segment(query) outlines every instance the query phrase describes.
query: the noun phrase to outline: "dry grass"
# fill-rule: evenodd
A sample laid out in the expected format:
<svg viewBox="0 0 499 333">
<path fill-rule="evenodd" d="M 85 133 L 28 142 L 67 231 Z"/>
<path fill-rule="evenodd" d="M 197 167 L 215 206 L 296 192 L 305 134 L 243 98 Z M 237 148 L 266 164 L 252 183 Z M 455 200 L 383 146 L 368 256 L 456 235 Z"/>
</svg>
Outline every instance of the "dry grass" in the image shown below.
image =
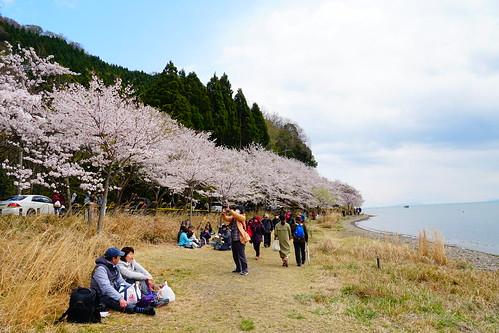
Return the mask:
<svg viewBox="0 0 499 333">
<path fill-rule="evenodd" d="M 428 238 L 425 230 L 419 231 L 418 244 L 418 254 L 421 260 L 433 260 L 436 264 L 441 265 L 445 265 L 449 262 L 445 252 L 445 243 L 443 237 L 441 233 L 437 231 L 433 231 L 433 238 L 431 243 Z"/>
<path fill-rule="evenodd" d="M 0 309 L 1 331 L 92 332 L 126 331 L 169 332 L 180 331 L 203 332 L 238 331 L 249 328 L 256 332 L 295 332 L 297 327 L 307 332 L 348 331 L 497 331 L 499 327 L 499 272 L 482 272 L 471 269 L 462 270 L 452 263 L 441 267 L 436 258 L 435 243 L 427 243 L 429 260 L 422 260 L 417 248 L 413 249 L 393 237 L 377 240 L 355 237 L 342 237 L 332 228 L 323 228 L 321 223 L 310 221 L 307 225 L 312 235 L 310 244 L 312 264 L 299 267 L 282 268 L 278 254 L 268 249 L 262 249 L 262 260 L 252 260 L 254 253 L 251 247 L 246 248 L 250 269 L 249 277 L 236 276 L 230 272 L 233 268 L 230 252 L 213 251 L 209 248 L 187 250 L 168 245 L 175 238 L 182 216 L 141 217 L 124 215 L 108 218 L 104 235 L 97 237 L 77 218 L 64 219 L 38 218 L 33 221 L 18 218 L 4 219 L 0 225 L 1 254 L 4 261 L 0 271 Z M 139 259 L 158 280 L 167 279 L 177 294 L 177 303 L 159 310 L 156 317 L 130 316 L 113 313 L 103 324 L 86 326 L 70 325 L 53 326 L 48 324 L 66 308 L 70 288 L 79 284 L 87 285 L 94 260 L 109 245 L 128 245 L 137 246 Z M 234 297 L 230 291 L 234 286 L 246 297 Z M 204 224 L 208 218 L 196 217 L 194 225 Z M 378 255 L 382 261 L 381 269 L 376 268 L 375 259 Z"/>
<path fill-rule="evenodd" d="M 0 322 L 7 327 L 26 328 L 35 324 L 42 325 L 53 321 L 60 312 L 67 304 L 67 296 L 72 288 L 81 285 L 88 286 L 95 258 L 103 253 L 106 248 L 112 245 L 119 247 L 127 245 L 136 246 L 144 243 L 175 242 L 182 215 L 166 215 L 153 217 L 147 216 L 115 215 L 106 218 L 105 232 L 101 235 L 97 235 L 78 217 L 59 219 L 53 217 L 43 216 L 30 219 L 19 217 L 6 217 L 1 219 L 0 228 L 0 255 L 2 262 L 0 269 Z M 207 217 L 195 217 L 193 225 L 205 224 Z"/>
<path fill-rule="evenodd" d="M 423 230 L 419 232 L 418 239 L 418 252 L 419 256 L 423 257 L 427 257 L 429 254 L 429 244 L 425 229 Z"/>
<path fill-rule="evenodd" d="M 445 243 L 443 237 L 443 235 L 437 231 L 434 231 L 433 236 L 432 257 L 436 264 L 441 265 L 445 265 L 449 262 L 448 261 L 445 251 Z"/>
</svg>

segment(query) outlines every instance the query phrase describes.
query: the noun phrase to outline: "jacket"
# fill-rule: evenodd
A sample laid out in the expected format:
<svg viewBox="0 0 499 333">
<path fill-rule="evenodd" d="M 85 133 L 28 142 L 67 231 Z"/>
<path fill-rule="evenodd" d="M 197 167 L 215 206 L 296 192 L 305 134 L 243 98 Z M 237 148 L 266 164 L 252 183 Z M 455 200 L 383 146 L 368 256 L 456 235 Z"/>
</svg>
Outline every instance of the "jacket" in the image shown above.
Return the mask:
<svg viewBox="0 0 499 333">
<path fill-rule="evenodd" d="M 183 232 L 181 232 L 179 240 L 178 245 L 183 247 L 188 246 L 190 246 L 192 243 L 192 241 L 188 239 L 187 233 Z"/>
<path fill-rule="evenodd" d="M 96 265 L 92 274 L 91 280 L 90 287 L 96 291 L 99 297 L 106 296 L 114 300 L 119 301 L 122 297 L 118 291 L 121 285 L 130 286 L 123 278 L 120 273 L 117 267 L 111 262 L 107 260 L 104 257 L 100 257 L 95 260 Z"/>
<path fill-rule="evenodd" d="M 147 280 L 152 278 L 151 274 L 146 270 L 137 262 L 134 259 L 132 262 L 120 261 L 117 266 L 123 278 L 127 280 L 138 281 L 142 281 Z"/>
<path fill-rule="evenodd" d="M 252 235 L 252 237 L 251 238 L 254 243 L 258 243 L 262 242 L 263 237 L 264 229 L 261 223 L 262 222 L 256 221 L 251 225 Z"/>
<path fill-rule="evenodd" d="M 222 213 L 222 217 L 225 221 L 230 223 L 237 222 L 237 228 L 239 232 L 240 241 L 242 244 L 246 244 L 251 239 L 246 231 L 246 218 L 244 214 L 239 214 L 233 210 L 229 210 L 232 216 L 228 217 Z"/>
<path fill-rule="evenodd" d="M 271 233 L 274 227 L 273 223 L 272 222 L 269 218 L 265 218 L 260 222 L 262 222 L 263 228 L 265 233 Z"/>
</svg>

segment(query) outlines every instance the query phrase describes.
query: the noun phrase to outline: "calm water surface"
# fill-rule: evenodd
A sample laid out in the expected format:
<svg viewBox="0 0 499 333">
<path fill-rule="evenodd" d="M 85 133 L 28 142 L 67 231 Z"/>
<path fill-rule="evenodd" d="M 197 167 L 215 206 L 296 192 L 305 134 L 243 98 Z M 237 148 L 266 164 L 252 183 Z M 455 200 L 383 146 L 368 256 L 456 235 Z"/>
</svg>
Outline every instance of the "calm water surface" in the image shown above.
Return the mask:
<svg viewBox="0 0 499 333">
<path fill-rule="evenodd" d="M 430 236 L 433 230 L 439 231 L 443 236 L 447 244 L 451 244 L 466 248 L 499 255 L 499 201 L 494 202 L 443 204 L 411 206 L 407 209 L 402 206 L 381 208 L 365 208 L 364 213 L 377 216 L 357 224 L 361 227 L 369 230 L 391 232 L 412 236 L 417 236 L 420 230 L 425 229 Z"/>
</svg>

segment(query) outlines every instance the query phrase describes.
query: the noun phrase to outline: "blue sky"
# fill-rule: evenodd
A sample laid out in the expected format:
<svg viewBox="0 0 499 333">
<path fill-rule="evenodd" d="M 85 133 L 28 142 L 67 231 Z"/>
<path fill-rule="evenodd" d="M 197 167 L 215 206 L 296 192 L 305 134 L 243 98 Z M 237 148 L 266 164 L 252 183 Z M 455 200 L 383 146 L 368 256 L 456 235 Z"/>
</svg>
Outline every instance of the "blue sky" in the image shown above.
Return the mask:
<svg viewBox="0 0 499 333">
<path fill-rule="evenodd" d="M 362 192 L 367 206 L 489 200 L 499 198 L 499 46 L 499 4 L 491 0 L 390 1 L 376 2 L 365 0 L 337 1 L 159 1 L 1 0 L 0 13 L 24 24 L 35 24 L 81 44 L 87 52 L 112 63 L 149 72 L 161 71 L 169 59 L 189 71 L 194 70 L 205 83 L 213 73 L 227 72 L 235 90 L 241 86 L 249 102 L 257 102 L 264 110 L 296 121 L 305 130 L 323 175 L 350 183 Z"/>
</svg>

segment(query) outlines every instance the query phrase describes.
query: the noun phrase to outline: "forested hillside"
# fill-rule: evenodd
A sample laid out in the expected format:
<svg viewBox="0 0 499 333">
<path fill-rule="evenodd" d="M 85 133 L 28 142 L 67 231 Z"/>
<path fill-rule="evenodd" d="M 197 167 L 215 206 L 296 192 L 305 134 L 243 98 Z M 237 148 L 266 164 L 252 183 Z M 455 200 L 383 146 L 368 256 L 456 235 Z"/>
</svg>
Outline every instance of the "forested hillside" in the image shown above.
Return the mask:
<svg viewBox="0 0 499 333">
<path fill-rule="evenodd" d="M 109 83 L 120 77 L 124 83 L 131 84 L 142 101 L 167 113 L 184 125 L 197 130 L 209 131 L 218 144 L 239 149 L 255 142 L 281 155 L 297 159 L 311 166 L 317 165 L 310 149 L 304 140 L 304 136 L 297 132 L 295 124 L 265 120 L 260 107 L 255 103 L 249 105 L 241 88 L 234 91 L 227 75 L 213 76 L 205 86 L 194 72 L 186 73 L 183 69 L 179 70 L 171 61 L 167 63 L 163 71 L 157 74 L 150 74 L 139 71 L 131 71 L 123 67 L 106 63 L 96 56 L 87 54 L 78 43 L 67 41 L 63 36 L 44 30 L 40 27 L 31 25 L 21 25 L 9 18 L 0 17 L 0 41 L 6 41 L 14 45 L 20 44 L 24 47 L 32 47 L 41 56 L 53 55 L 55 61 L 81 75 L 71 78 L 83 84 L 89 83 L 93 72 Z"/>
</svg>

